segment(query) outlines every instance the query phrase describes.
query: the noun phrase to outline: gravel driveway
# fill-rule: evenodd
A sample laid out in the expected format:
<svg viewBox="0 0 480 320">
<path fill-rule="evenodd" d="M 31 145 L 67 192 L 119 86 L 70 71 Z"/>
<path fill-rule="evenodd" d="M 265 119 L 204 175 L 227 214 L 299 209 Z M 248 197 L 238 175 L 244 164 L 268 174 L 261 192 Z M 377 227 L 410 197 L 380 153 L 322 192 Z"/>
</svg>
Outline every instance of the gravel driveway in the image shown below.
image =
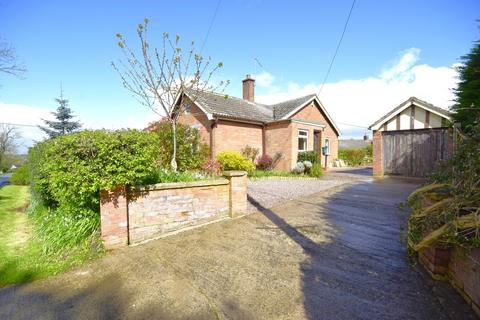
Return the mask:
<svg viewBox="0 0 480 320">
<path fill-rule="evenodd" d="M 258 210 L 251 202 L 256 202 L 260 204 L 265 208 L 270 208 L 277 204 L 315 193 L 324 191 L 340 185 L 357 181 L 372 181 L 372 168 L 331 168 L 326 173 L 324 177 L 320 179 L 269 179 L 249 181 L 248 186 L 248 195 L 249 199 L 248 208 L 248 212 L 254 212 Z"/>
</svg>

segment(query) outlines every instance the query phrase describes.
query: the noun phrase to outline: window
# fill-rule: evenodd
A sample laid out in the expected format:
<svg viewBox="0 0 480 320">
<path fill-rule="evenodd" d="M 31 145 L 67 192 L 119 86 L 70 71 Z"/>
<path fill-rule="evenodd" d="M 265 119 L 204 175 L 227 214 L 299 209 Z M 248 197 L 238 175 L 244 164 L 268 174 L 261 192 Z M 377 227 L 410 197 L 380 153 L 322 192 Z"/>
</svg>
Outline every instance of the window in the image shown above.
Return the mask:
<svg viewBox="0 0 480 320">
<path fill-rule="evenodd" d="M 186 114 L 190 114 L 191 110 L 191 105 L 189 104 L 185 104 L 184 107 L 184 113 Z"/>
<path fill-rule="evenodd" d="M 298 151 L 307 151 L 308 141 L 308 131 L 306 130 L 299 130 L 298 133 Z"/>
<path fill-rule="evenodd" d="M 328 155 L 330 154 L 329 150 L 330 146 L 330 142 L 328 138 L 326 138 L 325 141 L 325 154 Z"/>
</svg>

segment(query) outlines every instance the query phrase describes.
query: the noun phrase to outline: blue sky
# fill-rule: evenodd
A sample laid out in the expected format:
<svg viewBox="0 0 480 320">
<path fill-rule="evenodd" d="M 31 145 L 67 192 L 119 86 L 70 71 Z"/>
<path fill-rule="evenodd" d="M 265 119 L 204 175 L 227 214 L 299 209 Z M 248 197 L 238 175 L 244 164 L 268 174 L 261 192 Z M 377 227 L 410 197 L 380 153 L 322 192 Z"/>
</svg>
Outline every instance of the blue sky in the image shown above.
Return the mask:
<svg viewBox="0 0 480 320">
<path fill-rule="evenodd" d="M 87 128 L 141 127 L 154 117 L 137 103 L 122 86 L 110 63 L 122 56 L 116 44 L 115 33 L 122 33 L 130 43 L 135 43 L 135 26 L 146 17 L 150 18 L 152 43 L 164 31 L 180 35 L 186 44 L 193 39 L 200 45 L 204 40 L 218 1 L 43 1 L 0 1 L 0 37 L 14 46 L 18 55 L 29 70 L 24 79 L 0 75 L 0 120 L 24 123 L 38 123 L 40 118 L 56 107 L 53 99 L 58 96 L 61 83 L 74 111 Z M 396 1 L 357 0 L 346 34 L 329 78 L 320 97 L 336 121 L 340 122 L 345 137 L 358 137 L 366 130 L 345 125 L 369 125 L 379 116 L 412 95 L 416 95 L 446 108 L 452 97 L 449 89 L 455 85 L 453 65 L 459 62 L 459 57 L 468 52 L 480 35 L 477 20 L 480 16 L 480 0 Z M 241 96 L 241 80 L 246 73 L 254 73 L 254 57 L 259 58 L 264 68 L 257 67 L 257 96 L 263 103 L 317 91 L 326 72 L 352 1 L 298 1 L 222 0 L 203 53 L 225 63 L 225 68 L 216 76 L 232 81 L 226 92 L 232 95 Z"/>
</svg>

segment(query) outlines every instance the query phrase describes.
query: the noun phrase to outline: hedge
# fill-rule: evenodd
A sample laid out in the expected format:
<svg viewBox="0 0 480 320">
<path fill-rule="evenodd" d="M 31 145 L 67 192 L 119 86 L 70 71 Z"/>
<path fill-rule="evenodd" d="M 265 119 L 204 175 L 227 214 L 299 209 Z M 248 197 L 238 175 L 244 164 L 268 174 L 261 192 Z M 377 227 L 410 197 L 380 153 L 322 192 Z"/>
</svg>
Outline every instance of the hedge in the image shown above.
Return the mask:
<svg viewBox="0 0 480 320">
<path fill-rule="evenodd" d="M 159 153 L 159 135 L 133 130 L 121 130 L 117 131 L 97 130 L 95 131 L 85 131 L 61 136 L 57 138 L 38 143 L 29 151 L 28 162 L 31 175 L 31 180 L 34 193 L 49 206 L 66 206 L 92 210 L 98 213 L 99 207 L 99 198 L 98 194 L 100 189 L 110 189 L 123 185 L 132 185 L 150 182 L 153 178 L 157 169 L 156 164 Z"/>
</svg>

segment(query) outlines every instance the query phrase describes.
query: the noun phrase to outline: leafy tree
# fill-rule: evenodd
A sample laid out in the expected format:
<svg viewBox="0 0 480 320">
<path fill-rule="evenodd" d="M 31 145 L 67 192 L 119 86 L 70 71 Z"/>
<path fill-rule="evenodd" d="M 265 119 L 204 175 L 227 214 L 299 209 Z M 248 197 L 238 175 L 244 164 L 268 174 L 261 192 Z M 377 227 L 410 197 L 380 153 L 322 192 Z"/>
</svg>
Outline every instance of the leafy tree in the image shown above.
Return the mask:
<svg viewBox="0 0 480 320">
<path fill-rule="evenodd" d="M 180 38 L 177 34 L 173 42 L 168 33 L 163 33 L 162 40 L 162 45 L 159 49 L 151 48 L 148 38 L 148 26 L 149 20 L 145 18 L 144 23 L 137 26 L 137 32 L 140 42 L 140 52 L 138 53 L 129 46 L 121 34 L 117 34 L 118 44 L 124 55 L 126 61 L 112 62 L 112 66 L 120 75 L 123 85 L 142 105 L 147 107 L 161 118 L 166 117 L 172 128 L 173 147 L 170 164 L 173 170 L 177 170 L 177 119 L 179 112 L 175 109 L 177 105 L 179 92 L 188 92 L 191 100 L 195 101 L 199 94 L 204 91 L 212 91 L 219 88 L 223 88 L 229 83 L 221 81 L 214 87 L 210 84 L 213 74 L 222 67 L 224 63 L 212 64 L 211 58 L 205 59 L 201 54 L 196 52 L 194 42 L 191 42 L 190 48 L 185 52 L 180 46 Z"/>
<path fill-rule="evenodd" d="M 48 127 L 39 126 L 39 128 L 47 134 L 50 138 L 54 138 L 58 136 L 73 132 L 81 128 L 81 124 L 77 121 L 73 121 L 74 115 L 73 116 L 72 111 L 68 106 L 68 100 L 63 98 L 63 94 L 62 92 L 60 98 L 56 98 L 55 100 L 59 105 L 56 112 L 52 112 L 52 113 L 57 121 L 43 120 Z"/>
<path fill-rule="evenodd" d="M 14 153 L 17 146 L 16 141 L 21 137 L 16 129 L 16 128 L 10 125 L 0 124 L 0 165 L 4 165 L 5 156 L 10 153 Z"/>
<path fill-rule="evenodd" d="M 457 89 L 455 89 L 456 99 L 456 103 L 452 108 L 454 121 L 460 123 L 463 130 L 467 133 L 471 132 L 476 123 L 477 116 L 480 114 L 480 41 L 477 41 L 469 54 L 462 57 L 462 65 L 458 67 L 459 75 L 459 83 Z"/>
<path fill-rule="evenodd" d="M 12 46 L 7 43 L 2 41 L 0 44 L 0 72 L 16 76 L 20 76 L 26 72 L 25 67 L 20 63 L 18 61 L 15 51 Z"/>
</svg>

